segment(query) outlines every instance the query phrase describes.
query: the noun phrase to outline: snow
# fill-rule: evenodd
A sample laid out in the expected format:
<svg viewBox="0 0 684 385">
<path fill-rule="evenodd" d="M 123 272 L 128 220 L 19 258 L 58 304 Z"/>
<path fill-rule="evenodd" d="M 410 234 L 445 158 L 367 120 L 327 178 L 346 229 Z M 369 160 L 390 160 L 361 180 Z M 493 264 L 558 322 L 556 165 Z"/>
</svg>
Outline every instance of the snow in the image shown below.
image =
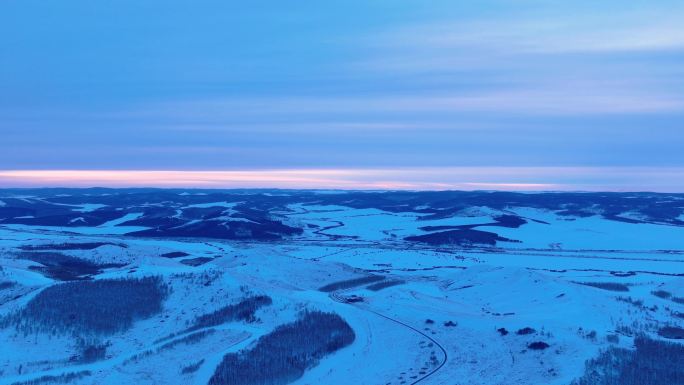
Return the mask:
<svg viewBox="0 0 684 385">
<path fill-rule="evenodd" d="M 502 211 L 474 206 L 450 218 L 428 220 L 420 213 L 295 204 L 282 213 L 288 223 L 302 225 L 306 230 L 301 236 L 281 241 L 262 242 L 128 237 L 126 233 L 146 228 L 120 225 L 143 215 L 130 213 L 97 227 L 57 227 L 0 224 L 0 281 L 17 282 L 7 295 L 0 289 L 0 316 L 19 309 L 41 289 L 57 282 L 29 268 L 36 263 L 14 258 L 20 246 L 32 244 L 105 241 L 126 246 L 104 246 L 94 250 L 68 251 L 70 255 L 103 263 L 127 263 L 125 267 L 108 269 L 96 278 L 161 275 L 173 289 L 160 314 L 135 323 L 131 329 L 109 337 L 108 358 L 94 363 L 64 364 L 78 350 L 70 336 L 33 336 L 29 339 L 9 328 L 0 331 L 0 357 L 1 385 L 80 370 L 90 370 L 94 373 L 76 384 L 158 384 L 173 383 L 206 384 L 224 354 L 249 348 L 259 337 L 292 320 L 305 308 L 339 313 L 356 333 L 355 343 L 322 359 L 318 365 L 308 370 L 295 384 L 353 384 L 410 382 L 426 373 L 436 370 L 424 383 L 463 383 L 483 385 L 507 383 L 566 385 L 582 374 L 585 361 L 610 345 L 605 338 L 619 327 L 642 323 L 643 332 L 654 336 L 658 325 L 682 323 L 669 310 L 684 312 L 684 305 L 653 296 L 652 290 L 664 290 L 684 297 L 684 280 L 674 274 L 684 273 L 684 228 L 657 224 L 636 224 L 606 220 L 601 217 L 567 218 L 542 210 L 512 207 Z M 243 286 L 253 293 L 270 295 L 274 304 L 259 310 L 257 323 L 232 322 L 216 327 L 216 332 L 195 344 L 184 345 L 129 363 L 132 356 L 162 345 L 155 340 L 183 330 L 196 316 L 210 312 L 244 297 Z M 478 229 L 492 231 L 522 243 L 501 242 L 495 247 L 432 246 L 403 241 L 406 236 L 426 233 L 420 227 L 492 223 L 492 217 L 508 212 L 529 219 L 519 228 L 484 226 Z M 335 293 L 319 292 L 322 285 L 369 274 L 381 275 L 405 283 L 374 292 L 363 285 Z M 190 254 L 187 258 L 210 257 L 214 260 L 196 268 L 160 255 L 180 251 Z M 629 292 L 614 292 L 584 285 L 577 282 L 614 282 L 629 285 Z M 642 310 L 617 298 L 627 296 L 643 301 L 645 307 L 657 306 L 656 310 Z M 233 207 L 238 203 L 216 202 L 187 206 L 182 208 Z M 532 341 L 545 341 L 552 347 L 544 351 L 531 351 L 526 346 Z M 205 359 L 197 372 L 180 376 L 180 368 Z M 441 365 L 443 355 L 434 340 L 449 353 L 442 368 L 429 361 L 432 351 Z M 345 304 L 339 296 L 362 296 L 363 303 Z M 537 331 L 530 335 L 515 335 L 515 331 L 528 326 Z M 631 338 L 621 336 L 621 346 L 630 347 Z M 504 327 L 511 333 L 501 337 L 496 329 Z M 219 220 L 247 220 L 228 216 Z M 586 336 L 596 330 L 596 339 Z M 450 320 L 458 326 L 444 326 Z"/>
<path fill-rule="evenodd" d="M 592 250 L 618 248 L 625 250 L 637 250 L 641 251 L 656 250 L 679 250 L 684 249 L 684 227 L 660 225 L 648 223 L 642 223 L 636 224 L 606 220 L 598 216 L 583 218 L 567 218 L 559 217 L 552 213 L 539 210 L 524 208 L 517 208 L 512 210 L 520 216 L 545 221 L 548 225 L 531 221 L 517 229 L 507 228 L 496 228 L 496 232 L 504 237 L 521 240 L 522 244 L 511 244 L 506 246 L 514 247 L 537 248 L 548 248 L 550 244 L 557 243 L 564 249 L 579 249 Z"/>
<path fill-rule="evenodd" d="M 78 209 L 73 209 L 73 211 L 82 212 L 90 212 L 95 211 L 102 208 L 107 207 L 107 205 L 101 204 L 80 204 Z"/>
<path fill-rule="evenodd" d="M 393 213 L 375 209 L 353 209 L 342 206 L 334 206 L 304 205 L 296 204 L 287 207 L 295 212 L 288 215 L 289 221 L 316 224 L 322 227 L 333 226 L 338 226 L 322 232 L 330 235 L 357 236 L 364 240 L 374 241 L 387 240 L 394 238 L 401 238 L 420 233 L 419 227 L 434 226 L 451 226 L 490 223 L 494 219 L 479 212 L 477 216 L 462 216 L 433 220 L 425 219 L 426 215 L 411 212 Z"/>
</svg>

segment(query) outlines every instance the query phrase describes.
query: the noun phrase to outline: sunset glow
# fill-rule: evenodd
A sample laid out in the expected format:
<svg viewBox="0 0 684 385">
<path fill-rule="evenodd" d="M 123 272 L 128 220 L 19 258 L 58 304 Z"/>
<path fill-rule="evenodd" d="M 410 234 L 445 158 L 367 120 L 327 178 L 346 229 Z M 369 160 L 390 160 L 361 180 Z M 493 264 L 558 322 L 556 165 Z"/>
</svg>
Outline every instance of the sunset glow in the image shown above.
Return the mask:
<svg viewBox="0 0 684 385">
<path fill-rule="evenodd" d="M 148 170 L 14 170 L 0 171 L 0 187 L 83 187 L 90 186 L 113 187 L 178 187 L 211 188 L 353 189 L 434 190 L 496 190 L 529 191 L 551 190 L 560 191 L 676 191 L 682 188 L 684 168 L 622 168 L 554 167 L 446 167 L 440 168 L 354 169 L 305 169 L 208 171 Z"/>
</svg>

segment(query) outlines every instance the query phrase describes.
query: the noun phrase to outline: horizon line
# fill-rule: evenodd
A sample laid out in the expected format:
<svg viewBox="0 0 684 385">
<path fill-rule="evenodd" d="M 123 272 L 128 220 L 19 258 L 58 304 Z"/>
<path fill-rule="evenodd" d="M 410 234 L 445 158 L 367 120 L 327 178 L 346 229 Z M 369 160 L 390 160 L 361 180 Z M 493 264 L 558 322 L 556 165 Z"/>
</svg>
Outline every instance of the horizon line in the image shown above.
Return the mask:
<svg viewBox="0 0 684 385">
<path fill-rule="evenodd" d="M 684 167 L 652 167 L 630 166 L 608 167 L 564 166 L 504 167 L 482 166 L 460 167 L 408 167 L 386 168 L 331 168 L 212 170 L 130 170 L 64 169 L 0 170 L 0 188 L 176 188 L 199 189 L 277 189 L 300 190 L 382 190 L 437 191 L 455 190 L 468 191 L 576 192 L 647 192 L 684 193 Z"/>
</svg>

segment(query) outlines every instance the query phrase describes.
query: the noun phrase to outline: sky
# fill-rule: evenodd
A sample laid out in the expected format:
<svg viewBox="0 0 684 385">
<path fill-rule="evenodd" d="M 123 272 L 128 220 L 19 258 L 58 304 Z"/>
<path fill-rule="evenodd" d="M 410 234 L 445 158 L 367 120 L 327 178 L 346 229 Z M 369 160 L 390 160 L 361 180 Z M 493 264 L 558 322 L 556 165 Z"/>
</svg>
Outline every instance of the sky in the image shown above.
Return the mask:
<svg viewBox="0 0 684 385">
<path fill-rule="evenodd" d="M 225 1 L 119 1 L 115 2 L 7 0 L 0 3 L 0 187 L 32 186 L 132 186 L 465 189 L 665 191 L 684 192 L 684 13 L 684 3 L 678 0 L 645 1 L 465 0 Z"/>
</svg>

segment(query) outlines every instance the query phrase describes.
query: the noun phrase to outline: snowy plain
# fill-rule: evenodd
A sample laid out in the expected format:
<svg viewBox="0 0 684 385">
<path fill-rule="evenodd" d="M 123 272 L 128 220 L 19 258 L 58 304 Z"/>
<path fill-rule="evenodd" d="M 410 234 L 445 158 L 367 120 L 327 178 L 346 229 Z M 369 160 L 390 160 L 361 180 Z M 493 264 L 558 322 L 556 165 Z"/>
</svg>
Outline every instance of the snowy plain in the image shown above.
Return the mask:
<svg viewBox="0 0 684 385">
<path fill-rule="evenodd" d="M 106 266 L 88 280 L 159 276 L 172 288 L 159 313 L 136 321 L 129 329 L 106 336 L 88 336 L 91 340 L 107 346 L 105 355 L 92 362 L 78 361 L 82 336 L 66 333 L 24 333 L 9 324 L 0 329 L 0 384 L 59 383 L 58 375 L 88 373 L 67 382 L 77 384 L 207 384 L 225 354 L 252 348 L 261 337 L 298 318 L 303 310 L 317 310 L 339 314 L 355 332 L 355 342 L 322 358 L 292 384 L 569 384 L 584 373 L 584 363 L 609 346 L 631 347 L 637 331 L 659 339 L 658 330 L 666 325 L 683 326 L 684 304 L 651 294 L 659 289 L 684 299 L 684 227 L 675 222 L 612 220 L 602 215 L 562 215 L 548 208 L 513 206 L 501 207 L 472 206 L 437 218 L 420 207 L 389 211 L 381 207 L 356 207 L 341 200 L 333 204 L 307 201 L 282 203 L 265 218 L 254 216 L 258 201 L 243 193 L 233 200 L 181 192 L 179 202 L 162 215 L 135 203 L 124 207 L 120 216 L 93 226 L 11 223 L 31 220 L 18 217 L 0 222 L 0 282 L 10 282 L 0 292 L 0 316 L 5 317 L 20 311 L 45 288 L 63 283 L 40 268 L 48 266 L 22 256 L 29 250 L 48 250 Z M 302 232 L 273 239 L 223 239 L 193 236 L 137 236 L 132 234 L 158 226 L 135 221 L 174 217 L 192 223 L 218 221 L 228 228 L 278 221 Z M 268 295 L 274 303 L 257 310 L 255 320 L 222 323 L 198 341 L 182 341 L 188 326 L 199 316 L 240 300 L 247 293 Z M 436 244 L 406 241 L 410 237 L 441 227 L 476 226 L 476 230 L 489 231 L 516 242 L 498 241 L 494 244 Z M 110 197 L 98 204 L 92 195 L 89 204 L 63 203 L 69 197 L 39 199 L 43 203 L 53 201 L 78 215 L 113 209 Z M 321 290 L 324 285 L 369 276 L 394 284 L 375 290 L 367 283 L 329 291 Z M 518 227 L 498 226 L 496 217 L 515 216 L 526 222 Z M 58 249 L 65 244 L 102 244 L 91 249 Z M 610 290 L 585 283 L 614 283 L 627 290 Z M 290 199 L 292 194 L 265 195 L 258 198 Z M 12 195 L 2 195 L 3 208 L 12 205 Z M 537 350 L 529 347 L 540 341 L 549 347 Z M 182 370 L 195 362 L 200 365 L 194 372 Z M 204 210 L 205 219 L 197 219 L 193 210 Z M 184 253 L 182 257 L 168 257 L 169 253 Z M 174 340 L 178 344 L 161 347 Z"/>
</svg>

